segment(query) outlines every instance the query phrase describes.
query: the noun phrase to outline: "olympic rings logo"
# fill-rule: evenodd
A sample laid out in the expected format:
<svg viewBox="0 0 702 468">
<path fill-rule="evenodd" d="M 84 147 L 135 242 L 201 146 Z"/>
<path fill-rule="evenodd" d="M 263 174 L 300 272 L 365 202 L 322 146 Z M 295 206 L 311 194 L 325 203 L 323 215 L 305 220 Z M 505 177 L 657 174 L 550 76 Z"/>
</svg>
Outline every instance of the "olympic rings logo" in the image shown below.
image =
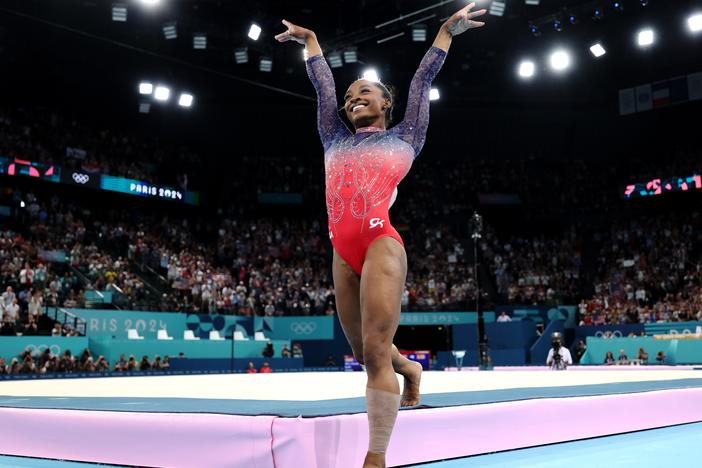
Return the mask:
<svg viewBox="0 0 702 468">
<path fill-rule="evenodd" d="M 317 324 L 314 322 L 292 322 L 290 326 L 290 330 L 294 333 L 298 335 L 309 335 L 313 333 L 317 328 Z"/>
<path fill-rule="evenodd" d="M 31 344 L 26 346 L 24 351 L 29 351 L 33 355 L 39 355 L 43 353 L 48 348 L 52 354 L 57 355 L 61 354 L 61 347 L 55 344 L 50 346 L 44 345 L 46 344 L 36 345 Z"/>
<path fill-rule="evenodd" d="M 80 173 L 74 173 L 73 172 L 72 177 L 75 182 L 79 184 L 85 184 L 89 181 L 90 177 L 88 175 Z"/>
<path fill-rule="evenodd" d="M 615 330 L 613 331 L 598 331 L 595 333 L 595 337 L 602 338 L 620 338 L 624 336 L 620 330 Z"/>
</svg>

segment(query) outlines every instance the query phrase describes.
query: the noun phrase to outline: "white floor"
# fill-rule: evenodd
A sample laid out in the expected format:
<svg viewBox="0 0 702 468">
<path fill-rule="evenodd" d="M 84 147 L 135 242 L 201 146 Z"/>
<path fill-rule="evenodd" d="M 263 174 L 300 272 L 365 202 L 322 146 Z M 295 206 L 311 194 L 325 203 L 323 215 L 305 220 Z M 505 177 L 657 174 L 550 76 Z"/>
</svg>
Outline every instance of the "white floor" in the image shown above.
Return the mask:
<svg viewBox="0 0 702 468">
<path fill-rule="evenodd" d="M 96 397 L 169 397 L 192 398 L 311 401 L 365 396 L 366 375 L 362 372 L 323 372 L 319 373 L 290 373 L 217 375 L 169 376 L 109 378 L 32 380 L 24 381 L 0 381 L 0 396 L 41 396 L 64 397 L 73 396 Z M 473 372 L 424 372 L 421 387 L 423 394 L 528 387 L 566 386 L 637 381 L 652 381 L 694 378 L 702 378 L 702 372 L 691 370 L 594 370 L 586 372 L 566 371 L 562 372 L 542 371 L 498 371 Z"/>
</svg>

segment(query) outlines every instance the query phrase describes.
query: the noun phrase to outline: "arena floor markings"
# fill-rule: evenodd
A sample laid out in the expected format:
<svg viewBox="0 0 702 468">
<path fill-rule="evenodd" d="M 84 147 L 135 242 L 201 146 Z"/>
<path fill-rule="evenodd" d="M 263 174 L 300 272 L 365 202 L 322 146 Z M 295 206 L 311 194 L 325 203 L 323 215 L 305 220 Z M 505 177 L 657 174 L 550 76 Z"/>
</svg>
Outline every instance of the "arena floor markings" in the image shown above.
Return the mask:
<svg viewBox="0 0 702 468">
<path fill-rule="evenodd" d="M 221 375 L 130 377 L 125 378 L 0 381 L 0 454 L 21 457 L 22 463 L 56 460 L 136 466 L 281 467 L 340 468 L 360 467 L 368 441 L 364 399 L 366 375 L 362 373 L 276 373 L 264 375 Z M 567 458 L 571 445 L 577 453 L 579 444 L 606 444 L 611 437 L 643 437 L 644 432 L 618 436 L 614 435 L 702 421 L 702 373 L 691 369 L 636 368 L 557 372 L 542 370 L 497 370 L 490 372 L 424 372 L 422 406 L 401 410 L 388 452 L 388 466 L 403 466 L 451 459 L 435 466 L 485 466 L 455 464 L 509 460 L 510 453 L 523 453 L 538 462 L 539 450 L 553 450 Z"/>
</svg>

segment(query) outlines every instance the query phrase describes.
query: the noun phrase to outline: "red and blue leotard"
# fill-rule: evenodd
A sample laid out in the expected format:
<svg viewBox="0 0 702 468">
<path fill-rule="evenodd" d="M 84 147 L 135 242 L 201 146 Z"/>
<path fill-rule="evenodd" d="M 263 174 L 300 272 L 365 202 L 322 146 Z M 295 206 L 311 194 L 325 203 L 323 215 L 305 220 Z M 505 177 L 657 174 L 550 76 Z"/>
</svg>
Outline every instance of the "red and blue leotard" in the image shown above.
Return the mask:
<svg viewBox="0 0 702 468">
<path fill-rule="evenodd" d="M 338 113 L 335 85 L 331 71 L 322 55 L 311 57 L 306 64 L 308 74 L 315 88 L 318 100 L 317 111 L 318 129 L 325 153 L 326 199 L 330 239 L 336 252 L 360 275 L 368 247 L 376 239 L 388 236 L 403 244 L 402 239 L 390 223 L 388 210 L 393 193 L 410 168 L 414 159 L 423 147 L 429 120 L 430 94 L 431 84 L 444 62 L 446 52 L 433 46 L 425 55 L 411 82 L 406 110 L 403 120 L 388 131 L 372 127 L 358 129 L 354 135 L 341 119 Z"/>
</svg>

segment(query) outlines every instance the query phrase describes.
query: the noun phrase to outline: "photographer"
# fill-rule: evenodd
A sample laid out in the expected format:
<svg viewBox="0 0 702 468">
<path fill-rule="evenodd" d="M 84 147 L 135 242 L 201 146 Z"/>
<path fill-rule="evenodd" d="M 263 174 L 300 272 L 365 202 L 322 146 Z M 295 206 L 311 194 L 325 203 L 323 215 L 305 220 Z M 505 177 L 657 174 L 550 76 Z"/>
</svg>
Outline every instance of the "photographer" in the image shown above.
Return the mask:
<svg viewBox="0 0 702 468">
<path fill-rule="evenodd" d="M 552 346 L 548 354 L 546 364 L 553 370 L 563 370 L 567 369 L 567 366 L 572 365 L 572 358 L 569 350 L 562 345 L 562 335 L 558 331 L 551 334 Z"/>
</svg>

